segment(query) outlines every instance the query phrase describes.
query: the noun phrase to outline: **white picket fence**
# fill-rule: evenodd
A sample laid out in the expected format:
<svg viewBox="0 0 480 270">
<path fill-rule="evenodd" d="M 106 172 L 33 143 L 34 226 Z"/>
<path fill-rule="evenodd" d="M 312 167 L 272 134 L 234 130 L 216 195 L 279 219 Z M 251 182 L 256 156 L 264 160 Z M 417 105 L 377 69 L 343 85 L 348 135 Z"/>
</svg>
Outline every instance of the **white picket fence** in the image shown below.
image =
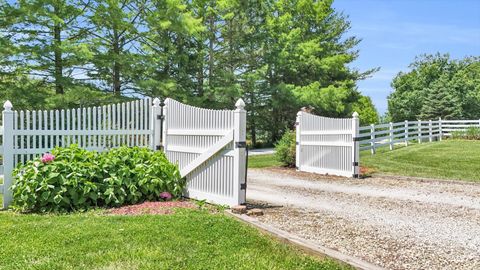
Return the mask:
<svg viewBox="0 0 480 270">
<path fill-rule="evenodd" d="M 296 129 L 296 166 L 298 170 L 303 171 L 324 174 L 328 174 L 352 177 L 358 177 L 359 173 L 359 146 L 357 139 L 359 128 L 359 121 L 358 114 L 354 113 L 352 118 L 346 118 L 344 119 L 321 117 L 301 111 L 297 114 Z"/>
<path fill-rule="evenodd" d="M 419 143 L 426 141 L 442 140 L 442 137 L 448 137 L 452 135 L 452 132 L 459 131 L 464 131 L 470 127 L 480 127 L 480 120 L 447 120 L 437 119 L 439 120 L 420 121 L 408 121 L 392 123 L 380 124 L 360 127 L 360 132 L 359 136 L 360 140 L 360 150 L 370 150 L 373 155 L 378 147 L 389 146 L 390 150 L 394 149 L 395 144 L 403 144 L 408 147 L 409 141 L 415 140 Z"/>
<path fill-rule="evenodd" d="M 188 106 L 170 99 L 167 100 L 166 105 L 162 108 L 159 100 L 144 99 L 118 104 L 96 107 L 67 110 L 33 111 L 13 111 L 11 103 L 7 101 L 4 105 L 2 124 L 0 128 L 0 155 L 3 159 L 3 164 L 0 168 L 4 175 L 3 183 L 0 187 L 0 192 L 3 196 L 4 208 L 12 201 L 12 195 L 9 189 L 12 183 L 12 171 L 15 166 L 49 151 L 56 146 L 65 146 L 76 144 L 88 150 L 102 151 L 124 145 L 145 147 L 160 150 L 161 145 L 172 145 L 174 152 L 176 147 L 184 147 L 189 151 L 198 151 L 186 158 L 179 158 L 167 151 L 167 155 L 172 162 L 179 162 L 182 177 L 188 177 L 186 195 L 216 203 L 233 205 L 245 202 L 245 191 L 239 189 L 244 187 L 245 163 L 245 149 L 235 148 L 232 160 L 225 167 L 211 160 L 219 159 L 221 164 L 227 164 L 218 152 L 206 147 L 208 143 L 215 144 L 215 140 L 209 132 L 218 133 L 228 129 L 232 141 L 245 142 L 245 114 L 243 100 L 238 102 L 237 110 L 220 113 Z M 205 184 L 193 175 L 207 175 L 203 178 L 215 179 Z M 185 133 L 183 138 L 173 135 L 181 130 Z M 206 143 L 193 149 L 194 144 L 202 141 Z M 173 109 L 168 113 L 169 104 Z M 230 170 L 228 177 L 225 170 Z M 163 115 L 167 116 L 163 122 Z"/>
</svg>

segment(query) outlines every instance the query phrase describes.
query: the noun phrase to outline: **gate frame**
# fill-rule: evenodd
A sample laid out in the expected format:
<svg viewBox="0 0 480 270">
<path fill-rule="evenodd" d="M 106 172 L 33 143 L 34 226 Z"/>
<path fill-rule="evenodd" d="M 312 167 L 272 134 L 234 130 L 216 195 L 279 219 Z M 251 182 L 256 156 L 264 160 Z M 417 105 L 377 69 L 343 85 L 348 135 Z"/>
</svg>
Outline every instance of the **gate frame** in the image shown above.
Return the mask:
<svg viewBox="0 0 480 270">
<path fill-rule="evenodd" d="M 351 123 L 351 133 L 352 137 L 351 146 L 352 155 L 351 166 L 351 171 L 344 173 L 331 173 L 330 169 L 316 168 L 302 169 L 301 157 L 302 145 L 301 136 L 302 138 L 302 117 L 306 112 L 302 110 L 297 113 L 295 125 L 296 129 L 296 167 L 297 171 L 304 171 L 313 173 L 326 174 L 330 174 L 349 177 L 358 178 L 360 177 L 360 167 L 359 144 L 359 115 L 356 111 L 352 114 Z M 333 142 L 333 146 L 335 146 Z"/>
</svg>

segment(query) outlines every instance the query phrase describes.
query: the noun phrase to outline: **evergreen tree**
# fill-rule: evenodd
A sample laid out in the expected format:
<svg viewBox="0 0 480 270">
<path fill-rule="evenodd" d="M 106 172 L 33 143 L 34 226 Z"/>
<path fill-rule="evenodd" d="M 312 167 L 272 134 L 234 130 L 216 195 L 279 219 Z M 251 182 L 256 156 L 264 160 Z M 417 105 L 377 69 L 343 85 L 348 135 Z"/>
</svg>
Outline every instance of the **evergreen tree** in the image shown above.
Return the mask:
<svg viewBox="0 0 480 270">
<path fill-rule="evenodd" d="M 451 89 L 449 84 L 448 79 L 444 78 L 447 76 L 441 76 L 441 78 L 431 85 L 431 87 L 426 90 L 426 97 L 421 110 L 420 119 L 427 120 L 435 120 L 440 117 L 443 119 L 457 119 L 461 118 L 461 109 L 459 100 L 454 96 Z"/>
<path fill-rule="evenodd" d="M 7 61 L 3 63 L 3 70 L 11 71 L 15 74 L 19 72 L 37 77 L 42 77 L 45 81 L 54 85 L 57 94 L 63 94 L 66 88 L 74 83 L 75 78 L 79 76 L 79 70 L 84 63 L 83 59 L 88 52 L 84 43 L 85 33 L 79 29 L 81 24 L 79 18 L 84 14 L 85 6 L 82 1 L 70 0 L 25 0 L 17 2 L 3 1 L 0 6 L 0 13 L 4 19 L 1 23 L 3 30 L 1 41 L 8 37 L 8 44 L 12 54 L 6 57 Z M 2 41 L 4 45 L 7 41 Z"/>
</svg>

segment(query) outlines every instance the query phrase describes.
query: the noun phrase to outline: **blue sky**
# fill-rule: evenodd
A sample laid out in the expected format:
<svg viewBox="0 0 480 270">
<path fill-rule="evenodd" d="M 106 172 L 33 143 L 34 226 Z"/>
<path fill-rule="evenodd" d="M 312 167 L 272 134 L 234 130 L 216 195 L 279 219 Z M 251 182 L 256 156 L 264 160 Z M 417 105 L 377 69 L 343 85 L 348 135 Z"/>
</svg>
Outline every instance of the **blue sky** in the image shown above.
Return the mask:
<svg viewBox="0 0 480 270">
<path fill-rule="evenodd" d="M 363 71 L 375 67 L 380 67 L 381 70 L 368 79 L 361 81 L 358 85 L 361 92 L 371 97 L 379 112 L 383 114 L 387 109 L 387 96 L 392 91 L 390 84 L 393 77 L 400 71 L 408 71 L 408 65 L 414 60 L 415 56 L 425 53 L 432 54 L 437 52 L 450 54 L 452 58 L 462 58 L 469 55 L 480 56 L 480 0 L 341 0 L 336 0 L 333 6 L 338 10 L 349 16 L 352 26 L 349 34 L 363 39 L 359 46 L 360 56 L 351 66 Z"/>
</svg>

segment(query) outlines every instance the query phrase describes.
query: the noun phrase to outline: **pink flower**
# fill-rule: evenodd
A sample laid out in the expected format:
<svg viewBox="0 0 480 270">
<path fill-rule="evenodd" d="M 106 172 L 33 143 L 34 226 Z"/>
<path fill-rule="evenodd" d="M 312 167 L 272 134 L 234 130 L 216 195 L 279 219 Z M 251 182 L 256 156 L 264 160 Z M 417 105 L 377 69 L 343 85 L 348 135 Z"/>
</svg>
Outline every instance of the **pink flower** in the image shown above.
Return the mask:
<svg viewBox="0 0 480 270">
<path fill-rule="evenodd" d="M 160 193 L 160 198 L 163 200 L 168 201 L 172 199 L 172 195 L 168 192 L 164 192 Z"/>
<path fill-rule="evenodd" d="M 46 153 L 42 156 L 41 161 L 43 163 L 48 163 L 54 160 L 55 158 L 55 156 L 49 153 Z"/>
</svg>

